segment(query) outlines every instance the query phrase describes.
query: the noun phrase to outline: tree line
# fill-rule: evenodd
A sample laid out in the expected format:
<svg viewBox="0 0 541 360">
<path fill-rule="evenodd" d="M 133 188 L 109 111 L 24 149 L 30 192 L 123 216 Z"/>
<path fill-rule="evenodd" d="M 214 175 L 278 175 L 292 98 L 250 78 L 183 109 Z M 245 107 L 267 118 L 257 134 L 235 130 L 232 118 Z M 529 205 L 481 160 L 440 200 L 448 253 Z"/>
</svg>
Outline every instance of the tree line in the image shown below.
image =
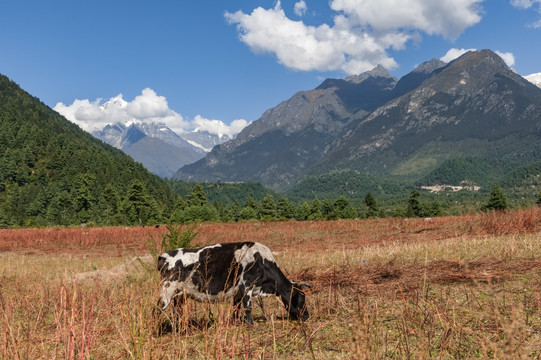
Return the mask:
<svg viewBox="0 0 541 360">
<path fill-rule="evenodd" d="M 83 224 L 104 226 L 127 225 L 151 225 L 167 223 L 186 223 L 194 221 L 207 221 L 230 222 L 257 220 L 265 221 L 288 220 L 296 220 L 301 221 L 388 217 L 427 217 L 440 216 L 445 213 L 437 200 L 423 200 L 419 191 L 415 189 L 411 191 L 406 203 L 390 211 L 378 205 L 376 198 L 368 191 L 361 205 L 354 206 L 348 198 L 343 196 L 333 199 L 319 199 L 315 197 L 310 201 L 295 202 L 283 195 L 274 195 L 270 193 L 258 200 L 249 195 L 244 202 L 236 200 L 225 203 L 218 200 L 210 201 L 202 184 L 194 184 L 190 193 L 186 195 L 171 194 L 168 206 L 158 201 L 147 190 L 143 182 L 137 179 L 133 180 L 125 193 L 121 195 L 117 188 L 108 183 L 101 192 L 96 192 L 95 179 L 90 174 L 82 174 L 69 191 L 54 186 L 43 191 L 35 187 L 10 189 L 10 194 L 0 207 L 0 227 L 28 226 L 70 226 Z M 494 186 L 481 210 L 486 211 L 509 209 L 509 203 L 500 186 Z M 541 204 L 541 193 L 536 203 Z"/>
</svg>

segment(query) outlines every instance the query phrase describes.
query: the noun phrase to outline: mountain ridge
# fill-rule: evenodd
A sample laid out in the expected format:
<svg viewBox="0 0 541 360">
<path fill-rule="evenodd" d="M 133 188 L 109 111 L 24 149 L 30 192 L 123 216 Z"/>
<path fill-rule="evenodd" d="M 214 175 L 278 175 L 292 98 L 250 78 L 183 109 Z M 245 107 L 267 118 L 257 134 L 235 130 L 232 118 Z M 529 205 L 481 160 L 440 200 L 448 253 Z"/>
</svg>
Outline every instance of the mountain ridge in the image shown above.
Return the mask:
<svg viewBox="0 0 541 360">
<path fill-rule="evenodd" d="M 179 169 L 174 178 L 203 181 L 258 181 L 274 189 L 286 189 L 301 180 L 303 176 L 322 174 L 330 170 L 352 169 L 375 174 L 422 176 L 438 166 L 445 160 L 459 152 L 450 144 L 473 138 L 480 146 L 485 139 L 489 144 L 478 149 L 482 153 L 489 154 L 488 147 L 495 145 L 498 154 L 504 149 L 512 151 L 506 158 L 520 158 L 519 147 L 509 145 L 511 135 L 526 136 L 531 147 L 527 158 L 537 158 L 539 150 L 535 140 L 538 136 L 541 90 L 511 70 L 499 56 L 488 49 L 467 53 L 447 64 L 435 59 L 428 61 L 398 80 L 377 69 L 366 75 L 345 79 L 328 79 L 315 89 L 296 93 L 293 97 L 268 110 L 238 135 L 237 139 L 215 147 L 205 158 Z M 443 141 L 451 153 L 438 151 L 435 141 Z M 428 162 L 420 168 L 415 156 L 427 158 Z M 411 166 L 413 161 L 417 164 L 408 171 L 408 162 Z"/>
</svg>

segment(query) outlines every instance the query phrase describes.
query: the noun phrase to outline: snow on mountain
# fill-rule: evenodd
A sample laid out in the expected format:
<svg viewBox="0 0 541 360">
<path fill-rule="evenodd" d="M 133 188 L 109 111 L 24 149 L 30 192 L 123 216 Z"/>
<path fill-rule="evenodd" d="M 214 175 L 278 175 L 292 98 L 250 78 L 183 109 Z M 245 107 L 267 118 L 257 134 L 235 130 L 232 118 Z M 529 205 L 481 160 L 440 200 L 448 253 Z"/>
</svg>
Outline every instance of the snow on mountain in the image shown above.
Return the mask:
<svg viewBox="0 0 541 360">
<path fill-rule="evenodd" d="M 162 123 L 152 122 L 129 121 L 124 124 L 120 123 L 108 124 L 102 130 L 91 132 L 94 136 L 111 145 L 125 152 L 141 163 L 152 172 L 163 177 L 170 177 L 182 166 L 196 161 L 204 157 L 214 146 L 231 139 L 228 135 L 217 136 L 203 131 L 197 131 L 178 134 Z M 109 102 L 101 106 L 114 106 L 120 108 L 125 105 L 121 102 L 113 103 Z"/>
<path fill-rule="evenodd" d="M 529 75 L 523 77 L 537 86 L 541 88 L 541 73 L 536 73 Z"/>
<path fill-rule="evenodd" d="M 220 135 L 212 134 L 206 131 L 202 131 L 196 130 L 196 131 L 184 133 L 180 134 L 184 139 L 194 146 L 198 147 L 206 152 L 210 152 L 214 146 L 218 145 L 233 139 L 236 136 L 232 136 L 224 134 Z"/>
<path fill-rule="evenodd" d="M 128 102 L 123 99 L 123 94 L 116 95 L 118 96 L 112 98 L 108 101 L 101 105 L 100 106 L 101 109 L 109 109 L 113 108 L 124 109 L 127 107 Z"/>
</svg>

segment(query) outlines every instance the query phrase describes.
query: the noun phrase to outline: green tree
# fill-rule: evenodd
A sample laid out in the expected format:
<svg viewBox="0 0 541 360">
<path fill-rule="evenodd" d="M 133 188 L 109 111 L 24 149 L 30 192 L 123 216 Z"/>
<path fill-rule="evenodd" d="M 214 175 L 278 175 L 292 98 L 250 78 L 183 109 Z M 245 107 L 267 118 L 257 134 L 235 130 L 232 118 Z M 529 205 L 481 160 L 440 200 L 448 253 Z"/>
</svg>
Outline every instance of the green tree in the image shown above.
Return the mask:
<svg viewBox="0 0 541 360">
<path fill-rule="evenodd" d="M 352 219 L 357 217 L 357 213 L 356 211 L 350 203 L 349 199 L 343 196 L 341 196 L 335 201 L 334 205 L 334 209 L 335 213 L 338 218 L 347 219 Z"/>
<path fill-rule="evenodd" d="M 189 196 L 188 205 L 191 206 L 204 206 L 208 204 L 208 201 L 206 196 L 202 185 L 200 184 L 196 184 L 198 185 L 195 185 L 190 195 Z"/>
<path fill-rule="evenodd" d="M 488 201 L 483 207 L 483 211 L 489 211 L 493 210 L 502 211 L 508 208 L 508 203 L 504 193 L 501 188 L 496 184 L 491 190 Z"/>
<path fill-rule="evenodd" d="M 274 196 L 270 194 L 269 194 L 263 198 L 261 204 L 259 211 L 259 214 L 260 218 L 265 219 L 271 219 L 276 218 L 276 206 Z"/>
<path fill-rule="evenodd" d="M 323 202 L 322 207 L 322 216 L 330 220 L 336 218 L 336 216 L 334 212 L 334 203 L 333 201 L 329 199 L 325 199 Z"/>
<path fill-rule="evenodd" d="M 250 196 L 246 199 L 244 207 L 250 207 L 255 210 L 256 209 L 258 208 L 258 205 L 256 200 L 251 196 Z"/>
<path fill-rule="evenodd" d="M 316 197 L 315 196 L 310 206 L 310 211 L 309 220 L 314 220 L 323 218 L 322 217 L 322 215 L 321 206 L 322 208 L 321 201 Z"/>
<path fill-rule="evenodd" d="M 144 225 L 148 219 L 150 215 L 150 209 L 149 197 L 142 183 L 138 178 L 132 182 L 128 191 L 128 196 L 124 203 L 124 210 L 129 224 L 135 224 Z"/>
<path fill-rule="evenodd" d="M 241 207 L 239 202 L 238 201 L 234 201 L 228 208 L 227 214 L 228 220 L 238 222 L 240 219 Z"/>
<path fill-rule="evenodd" d="M 364 199 L 364 203 L 368 209 L 366 214 L 367 218 L 375 218 L 379 216 L 380 212 L 379 208 L 378 208 L 376 200 L 370 192 L 368 192 L 365 197 Z"/>
<path fill-rule="evenodd" d="M 278 200 L 276 205 L 277 215 L 280 218 L 287 219 L 291 219 L 295 217 L 296 212 L 295 205 L 290 202 L 289 201 L 285 196 L 279 196 Z"/>
<path fill-rule="evenodd" d="M 120 224 L 121 217 L 119 217 L 120 203 L 120 197 L 117 191 L 111 184 L 107 184 L 105 188 L 103 193 L 105 212 L 105 223 L 109 225 L 116 225 Z"/>
<path fill-rule="evenodd" d="M 411 191 L 407 206 L 406 212 L 406 216 L 409 217 L 421 217 L 422 215 L 421 205 L 419 200 L 420 194 L 421 193 L 417 190 L 415 189 Z"/>
<path fill-rule="evenodd" d="M 304 203 L 300 205 L 298 209 L 297 219 L 302 221 L 303 220 L 308 220 L 310 216 L 311 211 L 311 207 L 310 206 L 307 202 L 302 202 Z"/>
<path fill-rule="evenodd" d="M 246 206 L 240 211 L 239 215 L 239 219 L 246 220 L 250 220 L 257 219 L 258 215 L 256 209 L 250 206 Z"/>
</svg>

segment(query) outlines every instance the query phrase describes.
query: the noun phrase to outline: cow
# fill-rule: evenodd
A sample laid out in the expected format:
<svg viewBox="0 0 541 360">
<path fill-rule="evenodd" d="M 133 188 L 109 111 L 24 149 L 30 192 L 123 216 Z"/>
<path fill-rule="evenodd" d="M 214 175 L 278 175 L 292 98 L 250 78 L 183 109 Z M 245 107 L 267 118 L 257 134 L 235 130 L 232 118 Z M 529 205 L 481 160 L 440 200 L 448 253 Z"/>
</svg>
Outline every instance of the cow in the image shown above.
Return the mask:
<svg viewBox="0 0 541 360">
<path fill-rule="evenodd" d="M 298 283 L 289 281 L 280 269 L 268 247 L 262 244 L 254 242 L 238 242 L 217 244 L 195 249 L 175 249 L 162 254 L 158 258 L 158 268 L 161 278 L 160 298 L 157 305 L 164 311 L 172 301 L 180 301 L 184 298 L 191 298 L 201 302 L 216 301 L 232 298 L 236 316 L 242 305 L 245 313 L 244 319 L 248 324 L 253 325 L 251 311 L 252 299 L 262 296 L 276 295 L 280 298 L 288 313 L 290 319 L 306 321 L 309 316 L 305 301 L 305 294 L 301 286 L 311 287 L 306 282 Z"/>
</svg>

